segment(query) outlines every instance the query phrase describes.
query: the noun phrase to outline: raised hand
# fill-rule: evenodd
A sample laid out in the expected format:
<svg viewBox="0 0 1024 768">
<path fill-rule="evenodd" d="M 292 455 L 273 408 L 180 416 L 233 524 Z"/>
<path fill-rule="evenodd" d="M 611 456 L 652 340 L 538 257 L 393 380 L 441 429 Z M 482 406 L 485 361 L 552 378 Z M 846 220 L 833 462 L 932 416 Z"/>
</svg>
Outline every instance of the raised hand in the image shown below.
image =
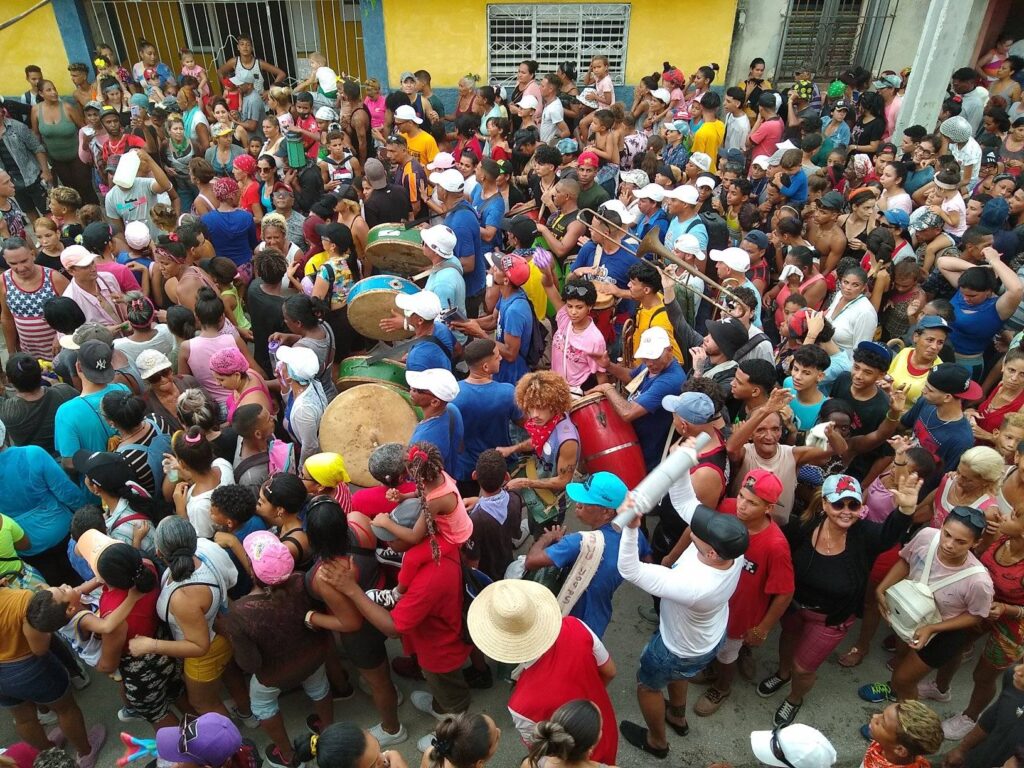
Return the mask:
<svg viewBox="0 0 1024 768">
<path fill-rule="evenodd" d="M 923 485 L 923 479 L 920 479 L 916 473 L 910 473 L 909 475 L 900 480 L 894 498 L 901 511 L 909 510 L 908 514 L 912 513 L 917 506 L 920 490 Z"/>
</svg>

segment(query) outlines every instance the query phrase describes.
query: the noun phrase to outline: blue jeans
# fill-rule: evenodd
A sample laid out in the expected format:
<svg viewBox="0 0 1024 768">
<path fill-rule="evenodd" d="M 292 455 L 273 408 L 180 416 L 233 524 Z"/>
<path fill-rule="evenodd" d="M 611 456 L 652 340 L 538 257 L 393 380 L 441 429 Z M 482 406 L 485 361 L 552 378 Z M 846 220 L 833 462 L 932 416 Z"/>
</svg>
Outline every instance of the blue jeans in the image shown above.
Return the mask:
<svg viewBox="0 0 1024 768">
<path fill-rule="evenodd" d="M 44 656 L 33 656 L 13 662 L 0 663 L 0 706 L 13 707 L 26 702 L 30 702 L 39 705 L 50 705 L 63 697 L 69 689 L 70 679 L 65 668 L 53 653 L 48 653 Z"/>
<path fill-rule="evenodd" d="M 652 690 L 663 690 L 670 682 L 691 679 L 710 664 L 717 654 L 718 650 L 725 638 L 706 654 L 693 658 L 684 658 L 676 655 L 665 646 L 659 631 L 655 633 L 642 652 L 637 677 L 639 683 Z"/>
</svg>

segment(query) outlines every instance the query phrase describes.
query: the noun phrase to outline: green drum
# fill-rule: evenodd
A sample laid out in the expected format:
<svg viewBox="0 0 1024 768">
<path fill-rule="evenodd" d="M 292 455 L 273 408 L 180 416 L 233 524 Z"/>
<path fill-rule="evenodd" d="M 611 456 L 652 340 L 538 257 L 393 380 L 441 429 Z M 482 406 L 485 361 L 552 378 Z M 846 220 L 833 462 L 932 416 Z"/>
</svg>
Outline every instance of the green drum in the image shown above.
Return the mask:
<svg viewBox="0 0 1024 768">
<path fill-rule="evenodd" d="M 409 390 L 405 376 L 406 370 L 405 365 L 399 362 L 390 360 L 382 360 L 370 362 L 368 356 L 353 356 L 342 361 L 339 368 L 339 379 L 337 383 L 337 391 L 342 391 L 360 384 L 371 383 L 388 384 L 402 390 Z"/>
<path fill-rule="evenodd" d="M 407 229 L 401 224 L 384 223 L 376 226 L 368 232 L 365 256 L 375 268 L 384 272 L 407 276 L 411 276 L 430 268 L 431 262 L 423 252 L 420 232 L 416 229 Z"/>
</svg>

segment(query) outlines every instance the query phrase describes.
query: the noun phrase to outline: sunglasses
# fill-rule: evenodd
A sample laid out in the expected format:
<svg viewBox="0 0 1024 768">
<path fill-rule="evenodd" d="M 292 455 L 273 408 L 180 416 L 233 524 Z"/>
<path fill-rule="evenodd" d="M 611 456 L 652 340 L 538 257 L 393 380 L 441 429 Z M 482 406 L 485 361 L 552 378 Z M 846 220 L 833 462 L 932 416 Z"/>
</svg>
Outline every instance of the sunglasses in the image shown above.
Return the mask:
<svg viewBox="0 0 1024 768">
<path fill-rule="evenodd" d="M 582 298 L 586 297 L 588 294 L 588 286 L 580 285 L 566 285 L 564 289 L 566 296 L 574 296 Z"/>
<path fill-rule="evenodd" d="M 172 375 L 172 369 L 168 368 L 157 372 L 153 374 L 149 377 L 145 379 L 146 382 L 152 384 L 163 379 Z"/>
<path fill-rule="evenodd" d="M 178 741 L 178 750 L 181 754 L 194 759 L 198 762 L 203 762 L 203 760 L 192 755 L 189 751 L 190 745 L 195 742 L 198 736 L 198 716 L 194 715 L 184 714 Z"/>
<path fill-rule="evenodd" d="M 781 730 L 777 728 L 772 730 L 772 735 L 770 745 L 771 750 L 774 757 L 782 762 L 789 768 L 794 768 L 794 766 L 786 756 L 782 748 L 778 738 L 779 730 Z"/>
<path fill-rule="evenodd" d="M 273 171 L 274 169 L 270 167 L 260 166 L 259 165 L 258 170 L 262 173 L 267 173 Z"/>
<path fill-rule="evenodd" d="M 849 498 L 843 499 L 836 502 L 829 502 L 832 507 L 836 509 L 847 509 L 854 512 L 859 511 L 863 505 L 860 500 Z"/>
<path fill-rule="evenodd" d="M 987 526 L 987 522 L 983 512 L 975 508 L 963 506 L 957 506 L 950 512 L 949 517 L 954 517 L 960 520 L 968 523 L 973 527 L 983 529 Z"/>
</svg>

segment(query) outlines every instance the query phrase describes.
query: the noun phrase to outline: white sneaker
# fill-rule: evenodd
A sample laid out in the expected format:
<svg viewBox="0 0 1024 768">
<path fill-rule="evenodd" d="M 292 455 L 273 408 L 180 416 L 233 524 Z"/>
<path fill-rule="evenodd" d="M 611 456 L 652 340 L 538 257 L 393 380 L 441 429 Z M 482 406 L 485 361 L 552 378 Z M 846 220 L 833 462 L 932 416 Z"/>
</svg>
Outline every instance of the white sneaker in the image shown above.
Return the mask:
<svg viewBox="0 0 1024 768">
<path fill-rule="evenodd" d="M 945 738 L 957 741 L 961 740 L 977 725 L 973 719 L 961 713 L 945 719 L 942 723 L 942 728 Z"/>
<path fill-rule="evenodd" d="M 385 748 L 391 746 L 404 742 L 408 739 L 408 733 L 404 725 L 400 725 L 399 732 L 392 734 L 384 730 L 382 724 L 378 723 L 367 730 L 376 738 L 379 743 L 381 748 Z"/>
<path fill-rule="evenodd" d="M 236 705 L 233 704 L 226 706 L 231 717 L 239 721 L 249 729 L 255 729 L 259 728 L 260 721 L 258 717 L 251 713 L 245 716 L 241 714 Z"/>
<path fill-rule="evenodd" d="M 446 714 L 437 712 L 433 707 L 433 698 L 432 694 L 426 691 L 413 691 L 410 695 L 411 702 L 415 708 L 433 717 L 439 721 L 444 720 Z"/>
<path fill-rule="evenodd" d="M 426 753 L 433 745 L 433 741 L 435 738 L 435 733 L 429 733 L 421 737 L 417 742 L 417 748 L 420 753 Z"/>
<path fill-rule="evenodd" d="M 58 716 L 52 709 L 45 712 L 37 710 L 37 714 L 39 722 L 42 726 L 55 725 L 58 721 Z"/>
<path fill-rule="evenodd" d="M 918 693 L 920 698 L 926 700 L 931 700 L 939 702 L 949 702 L 951 699 L 951 691 L 942 692 L 937 686 L 937 683 L 933 680 L 927 680 L 918 683 Z"/>
<path fill-rule="evenodd" d="M 359 675 L 358 684 L 359 689 L 367 695 L 372 697 L 372 690 L 368 681 L 363 677 Z M 397 706 L 400 706 L 404 704 L 405 698 L 403 691 L 396 685 L 394 687 L 396 692 L 397 702 Z"/>
</svg>

